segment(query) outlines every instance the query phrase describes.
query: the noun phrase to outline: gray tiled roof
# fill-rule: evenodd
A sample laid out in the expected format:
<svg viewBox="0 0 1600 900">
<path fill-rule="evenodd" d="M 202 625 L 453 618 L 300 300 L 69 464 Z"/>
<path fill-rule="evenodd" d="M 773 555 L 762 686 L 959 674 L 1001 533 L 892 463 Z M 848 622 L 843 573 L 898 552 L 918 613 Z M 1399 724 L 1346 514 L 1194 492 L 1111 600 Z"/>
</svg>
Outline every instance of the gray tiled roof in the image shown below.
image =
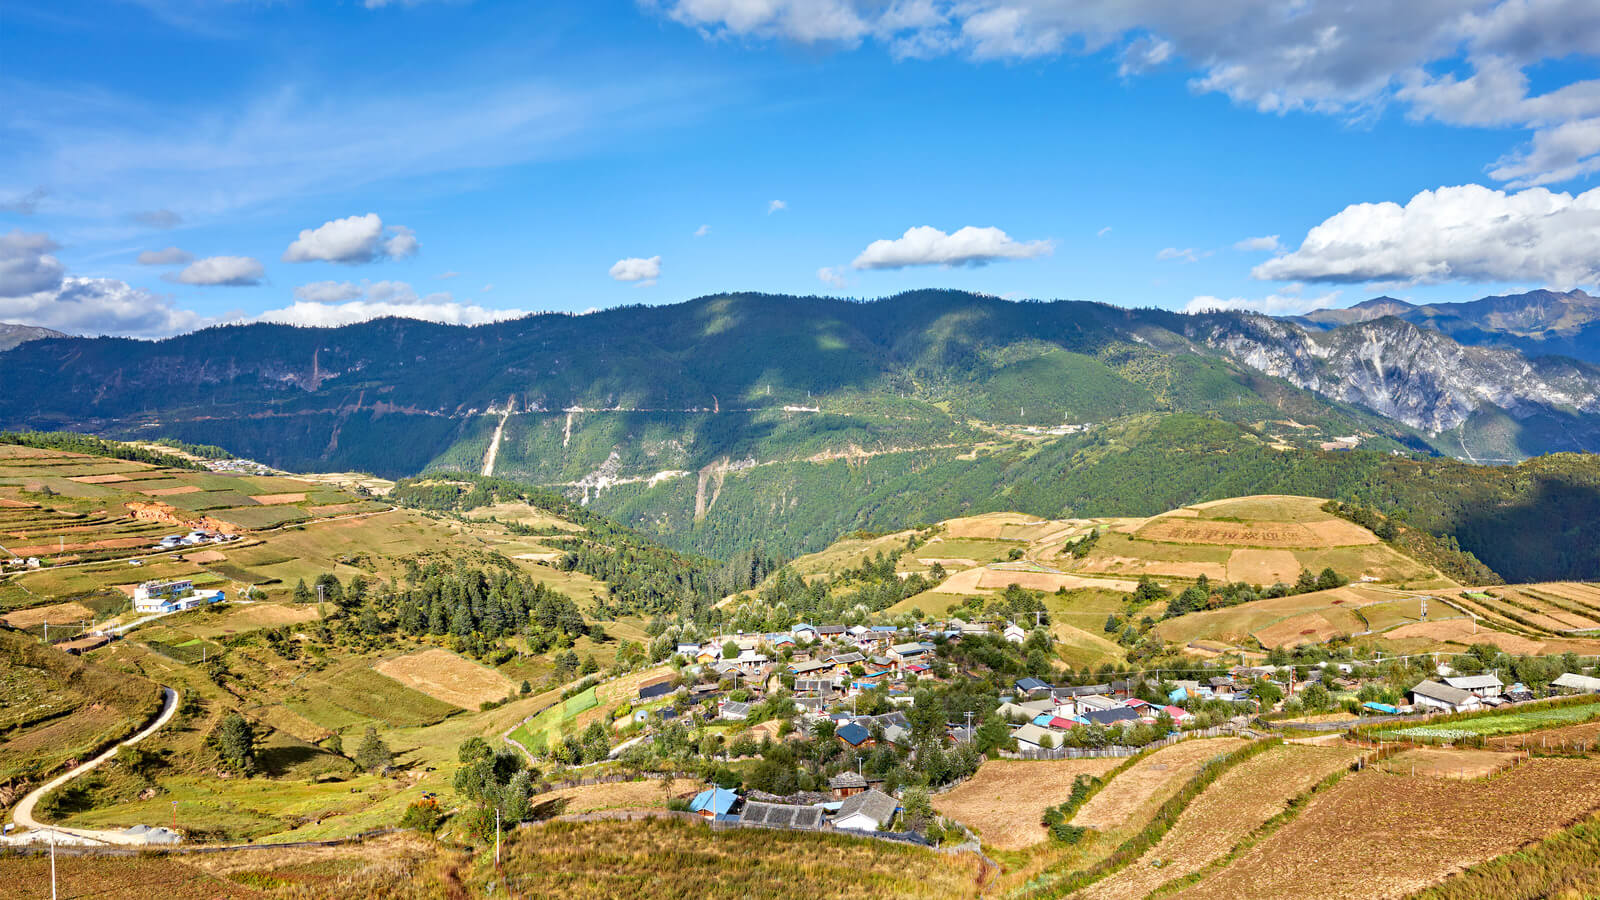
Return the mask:
<svg viewBox="0 0 1600 900">
<path fill-rule="evenodd" d="M 898 807 L 897 801 L 892 797 L 874 788 L 861 793 L 852 795 L 841 802 L 837 818 L 842 819 L 859 813 L 882 825 L 890 821 Z"/>
</svg>

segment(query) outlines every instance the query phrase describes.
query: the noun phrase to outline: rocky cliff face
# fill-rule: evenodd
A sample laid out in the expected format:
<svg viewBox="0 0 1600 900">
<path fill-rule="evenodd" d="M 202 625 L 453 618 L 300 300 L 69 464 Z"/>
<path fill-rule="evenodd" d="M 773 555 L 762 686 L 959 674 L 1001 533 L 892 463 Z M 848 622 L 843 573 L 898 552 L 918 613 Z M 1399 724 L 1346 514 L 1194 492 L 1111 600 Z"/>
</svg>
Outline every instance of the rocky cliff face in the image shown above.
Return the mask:
<svg viewBox="0 0 1600 900">
<path fill-rule="evenodd" d="M 1393 318 L 1382 318 L 1318 332 L 1262 316 L 1201 316 L 1192 323 L 1189 336 L 1253 368 L 1339 400 L 1362 406 L 1434 435 L 1458 427 L 1477 411 L 1495 406 L 1519 420 L 1548 415 L 1600 416 L 1600 369 L 1562 359 L 1544 358 L 1531 360 L 1512 350 L 1463 346 L 1445 335 Z"/>
<path fill-rule="evenodd" d="M 0 322 L 0 351 L 5 351 L 31 340 L 67 337 L 63 333 L 46 328 L 22 324 Z"/>
</svg>

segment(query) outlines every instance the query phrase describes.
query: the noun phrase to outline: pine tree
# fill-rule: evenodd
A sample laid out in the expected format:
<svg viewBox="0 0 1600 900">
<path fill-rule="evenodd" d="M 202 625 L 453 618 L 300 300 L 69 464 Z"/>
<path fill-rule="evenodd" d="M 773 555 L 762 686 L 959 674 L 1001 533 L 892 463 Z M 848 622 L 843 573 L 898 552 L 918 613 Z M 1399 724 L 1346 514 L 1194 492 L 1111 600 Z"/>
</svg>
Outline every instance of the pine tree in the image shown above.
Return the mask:
<svg viewBox="0 0 1600 900">
<path fill-rule="evenodd" d="M 388 768 L 392 761 L 392 754 L 389 748 L 379 737 L 374 727 L 368 726 L 365 731 L 363 738 L 356 752 L 355 760 L 358 765 L 369 771 L 374 771 Z"/>
</svg>

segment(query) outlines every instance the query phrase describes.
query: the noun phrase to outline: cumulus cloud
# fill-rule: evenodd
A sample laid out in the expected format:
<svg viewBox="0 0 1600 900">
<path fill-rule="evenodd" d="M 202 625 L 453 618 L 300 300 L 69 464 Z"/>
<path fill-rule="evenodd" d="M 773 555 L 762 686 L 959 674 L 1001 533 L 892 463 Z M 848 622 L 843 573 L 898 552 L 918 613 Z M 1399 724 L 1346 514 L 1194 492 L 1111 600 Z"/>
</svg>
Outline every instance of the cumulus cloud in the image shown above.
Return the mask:
<svg viewBox="0 0 1600 900">
<path fill-rule="evenodd" d="M 693 233 L 693 237 L 703 237 L 709 234 L 711 230 L 711 226 L 708 224 L 701 224 Z"/>
<path fill-rule="evenodd" d="M 366 286 L 351 282 L 319 281 L 298 286 L 294 290 L 295 296 L 301 300 L 317 303 L 341 303 L 361 297 L 366 293 Z"/>
<path fill-rule="evenodd" d="M 286 307 L 268 311 L 256 317 L 254 321 L 317 327 L 337 327 L 384 317 L 401 317 L 454 325 L 477 325 L 517 318 L 529 314 L 522 310 L 493 309 L 454 301 L 448 294 L 435 294 L 413 300 L 385 301 L 360 300 L 341 303 L 298 301 Z"/>
<path fill-rule="evenodd" d="M 661 256 L 657 255 L 649 258 L 625 258 L 617 261 L 609 270 L 610 277 L 620 282 L 634 282 L 642 286 L 653 284 L 661 275 Z"/>
<path fill-rule="evenodd" d="M 999 228 L 967 226 L 949 234 L 930 226 L 917 226 L 907 230 L 902 237 L 893 240 L 881 239 L 873 242 L 859 254 L 852 264 L 855 269 L 895 269 L 920 265 L 977 266 L 1004 259 L 1026 259 L 1051 254 L 1054 244 L 1047 240 L 1017 242 Z"/>
<path fill-rule="evenodd" d="M 35 215 L 42 200 L 50 194 L 44 187 L 36 187 L 26 193 L 4 201 L 0 201 L 0 212 L 7 212 L 27 216 Z"/>
<path fill-rule="evenodd" d="M 1316 309 L 1330 307 L 1342 293 L 1338 290 L 1315 296 L 1302 295 L 1302 285 L 1292 284 L 1279 291 L 1258 299 L 1252 299 L 1236 297 L 1226 299 L 1205 295 L 1194 297 L 1181 311 L 1189 314 L 1218 311 L 1252 311 L 1274 316 L 1303 314 Z"/>
<path fill-rule="evenodd" d="M 65 267 L 51 254 L 60 247 L 47 234 L 22 232 L 19 228 L 0 236 L 0 298 L 20 297 L 54 289 L 60 285 L 65 274 Z"/>
<path fill-rule="evenodd" d="M 1260 264 L 1251 272 L 1257 279 L 1353 283 L 1381 281 L 1402 284 L 1427 284 L 1447 282 L 1535 282 L 1563 289 L 1600 281 L 1600 187 L 1575 196 L 1538 187 L 1510 193 L 1475 184 L 1419 192 L 1403 206 L 1393 202 L 1352 204 L 1311 229 L 1299 248 Z"/>
<path fill-rule="evenodd" d="M 1178 260 L 1183 262 L 1192 263 L 1198 261 L 1199 256 L 1197 250 L 1193 248 L 1182 248 L 1168 247 L 1159 251 L 1156 255 L 1157 260 Z"/>
<path fill-rule="evenodd" d="M 251 286 L 259 284 L 264 276 L 264 266 L 257 260 L 250 257 L 228 256 L 206 257 L 195 261 L 173 276 L 172 280 L 184 284 L 202 286 Z"/>
<path fill-rule="evenodd" d="M 847 283 L 845 276 L 838 268 L 830 267 L 824 267 L 818 269 L 817 273 L 818 279 L 836 289 L 841 289 L 845 287 Z"/>
<path fill-rule="evenodd" d="M 769 202 L 767 209 L 767 215 L 787 209 L 787 205 L 786 201 L 774 199 Z"/>
<path fill-rule="evenodd" d="M 286 262 L 301 262 L 322 261 L 349 264 L 369 263 L 387 258 L 404 258 L 414 255 L 420 247 L 413 231 L 405 226 L 391 226 L 386 229 L 380 217 L 374 213 L 332 220 L 314 229 L 301 230 L 297 239 L 288 246 L 281 259 Z"/>
<path fill-rule="evenodd" d="M 182 219 L 180 215 L 168 209 L 157 209 L 132 213 L 129 217 L 132 221 L 148 227 L 162 229 L 171 229 L 182 223 Z"/>
<path fill-rule="evenodd" d="M 1234 249 L 1249 252 L 1276 252 L 1282 249 L 1278 234 L 1246 238 L 1234 243 Z"/>
<path fill-rule="evenodd" d="M 1240 105 L 1271 113 L 1305 110 L 1356 119 L 1369 119 L 1391 104 L 1407 105 L 1412 116 L 1454 124 L 1535 129 L 1533 145 L 1496 165 L 1496 175 L 1516 187 L 1569 179 L 1600 169 L 1600 138 L 1588 142 L 1589 127 L 1548 134 L 1567 124 L 1599 116 L 1600 79 L 1572 81 L 1544 95 L 1530 96 L 1525 72 L 1544 61 L 1594 55 L 1600 44 L 1600 5 L 1590 0 L 1413 0 L 1404 4 L 1334 2 L 1330 0 L 1220 0 L 1198 5 L 1159 0 L 1096 2 L 1047 0 L 639 0 L 712 39 L 771 39 L 848 48 L 873 41 L 898 59 L 959 55 L 974 60 L 1024 60 L 1067 54 L 1101 54 L 1116 61 L 1120 76 L 1133 77 L 1162 66 L 1187 67 L 1193 91 L 1221 93 Z"/>
<path fill-rule="evenodd" d="M 74 277 L 68 276 L 50 289 L 15 297 L 0 297 L 0 320 L 33 324 L 75 334 L 163 337 L 213 324 L 215 320 L 172 305 L 171 299 L 114 279 Z"/>
<path fill-rule="evenodd" d="M 193 255 L 175 246 L 170 246 L 161 250 L 147 250 L 138 254 L 137 261 L 140 265 L 178 265 L 193 261 Z"/>
</svg>

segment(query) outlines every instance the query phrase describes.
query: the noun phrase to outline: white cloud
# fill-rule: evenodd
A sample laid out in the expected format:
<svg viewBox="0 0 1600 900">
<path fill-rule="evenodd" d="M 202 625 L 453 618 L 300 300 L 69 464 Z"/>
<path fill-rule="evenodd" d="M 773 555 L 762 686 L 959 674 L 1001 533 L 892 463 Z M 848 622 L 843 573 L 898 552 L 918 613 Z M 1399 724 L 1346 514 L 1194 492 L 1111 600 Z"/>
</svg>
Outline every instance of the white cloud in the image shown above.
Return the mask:
<svg viewBox="0 0 1600 900">
<path fill-rule="evenodd" d="M 1193 91 L 1222 93 L 1237 104 L 1273 114 L 1302 110 L 1367 120 L 1391 104 L 1409 104 L 1411 116 L 1454 124 L 1535 129 L 1534 147 L 1496 165 L 1497 177 L 1519 186 L 1565 180 L 1600 169 L 1600 140 L 1582 141 L 1574 134 L 1544 136 L 1547 130 L 1599 116 L 1600 79 L 1579 80 L 1536 97 L 1528 96 L 1526 70 L 1542 62 L 1595 55 L 1600 45 L 1600 5 L 1590 0 L 1412 0 L 1403 4 L 1325 0 L 1215 0 L 1202 4 L 1153 0 L 639 0 L 711 38 L 777 39 L 850 48 L 872 40 L 900 59 L 958 55 L 974 60 L 1024 60 L 1066 54 L 1101 54 L 1116 61 L 1120 76 L 1132 77 L 1161 66 L 1180 65 L 1190 70 Z M 1474 73 L 1465 79 L 1453 74 L 1465 67 Z"/>
<path fill-rule="evenodd" d="M 47 234 L 22 232 L 19 228 L 0 236 L 0 298 L 20 297 L 54 289 L 60 285 L 65 274 L 65 267 L 51 254 L 60 247 Z"/>
<path fill-rule="evenodd" d="M 1354 283 L 1380 281 L 1413 284 L 1452 282 L 1530 282 L 1563 289 L 1600 280 L 1600 187 L 1576 196 L 1535 187 L 1511 194 L 1475 184 L 1419 192 L 1403 206 L 1393 202 L 1352 204 L 1310 230 L 1299 248 L 1257 265 L 1252 273 L 1258 279 Z"/>
<path fill-rule="evenodd" d="M 317 303 L 341 303 L 361 297 L 366 293 L 366 286 L 350 282 L 320 281 L 297 286 L 294 290 L 295 296 L 301 300 Z"/>
<path fill-rule="evenodd" d="M 66 277 L 55 287 L 28 295 L 0 299 L 0 320 L 33 324 L 75 334 L 162 337 L 214 324 L 214 320 L 173 306 L 170 299 L 114 279 Z"/>
<path fill-rule="evenodd" d="M 909 228 L 899 239 L 874 241 L 852 262 L 854 269 L 894 269 L 918 265 L 976 266 L 1003 259 L 1025 259 L 1051 254 L 1054 244 L 1047 240 L 1020 242 L 1014 240 L 999 228 L 967 226 L 949 234 L 929 225 Z"/>
<path fill-rule="evenodd" d="M 391 226 L 386 230 L 380 217 L 372 212 L 365 215 L 332 220 L 314 229 L 303 229 L 296 240 L 289 245 L 281 258 L 286 262 L 323 261 L 350 264 L 368 263 L 387 258 L 404 258 L 414 255 L 420 246 L 412 230 L 404 226 Z"/>
<path fill-rule="evenodd" d="M 1279 291 L 1258 299 L 1251 299 L 1235 297 L 1226 299 L 1206 295 L 1194 297 L 1181 311 L 1189 314 L 1216 311 L 1253 311 L 1275 316 L 1303 314 L 1312 310 L 1331 306 L 1340 297 L 1341 291 L 1335 291 L 1315 296 L 1302 296 L 1302 285 L 1292 284 Z"/>
<path fill-rule="evenodd" d="M 450 271 L 446 271 L 436 276 L 437 279 L 446 280 L 458 277 L 461 273 L 452 270 Z"/>
<path fill-rule="evenodd" d="M 769 202 L 767 209 L 767 214 L 770 215 L 776 212 L 787 209 L 787 205 L 786 201 L 774 199 Z"/>
<path fill-rule="evenodd" d="M 168 209 L 156 209 L 133 213 L 128 217 L 134 222 L 150 227 L 160 229 L 171 229 L 182 223 L 182 216 Z"/>
<path fill-rule="evenodd" d="M 1112 232 L 1113 228 L 1109 225 L 1101 228 L 1096 232 L 1096 237 L 1103 237 Z"/>
<path fill-rule="evenodd" d="M 262 264 L 252 257 L 217 256 L 199 259 L 186 267 L 170 279 L 183 284 L 209 286 L 252 286 L 260 283 L 265 274 Z"/>
<path fill-rule="evenodd" d="M 492 283 L 485 283 L 479 292 L 485 293 L 493 291 L 496 286 Z"/>
<path fill-rule="evenodd" d="M 708 224 L 701 224 L 693 233 L 693 237 L 703 237 L 709 234 L 711 230 L 711 226 Z"/>
<path fill-rule="evenodd" d="M 1278 234 L 1245 238 L 1233 244 L 1234 249 L 1249 252 L 1277 252 L 1283 249 Z"/>
<path fill-rule="evenodd" d="M 625 258 L 617 261 L 609 270 L 610 277 L 617 281 L 638 283 L 642 286 L 653 284 L 661 275 L 661 256 L 657 255 L 649 258 Z"/>
<path fill-rule="evenodd" d="M 447 294 L 436 294 L 417 299 L 413 293 L 411 300 L 361 300 L 342 303 L 299 301 L 289 306 L 265 312 L 252 320 L 313 327 L 337 327 L 384 317 L 401 317 L 454 325 L 479 325 L 528 315 L 526 311 L 494 309 L 456 302 Z"/>
<path fill-rule="evenodd" d="M 1173 247 L 1168 247 L 1163 249 L 1156 254 L 1157 260 L 1177 260 L 1188 263 L 1197 262 L 1199 257 L 1197 249 L 1192 248 L 1181 249 Z"/>
<path fill-rule="evenodd" d="M 138 254 L 137 261 L 139 265 L 178 265 L 193 261 L 193 255 L 175 246 L 170 246 L 161 250 L 147 250 Z"/>
<path fill-rule="evenodd" d="M 820 280 L 834 288 L 839 289 L 844 288 L 847 284 L 846 278 L 840 269 L 832 267 L 818 268 L 817 275 Z"/>
</svg>

